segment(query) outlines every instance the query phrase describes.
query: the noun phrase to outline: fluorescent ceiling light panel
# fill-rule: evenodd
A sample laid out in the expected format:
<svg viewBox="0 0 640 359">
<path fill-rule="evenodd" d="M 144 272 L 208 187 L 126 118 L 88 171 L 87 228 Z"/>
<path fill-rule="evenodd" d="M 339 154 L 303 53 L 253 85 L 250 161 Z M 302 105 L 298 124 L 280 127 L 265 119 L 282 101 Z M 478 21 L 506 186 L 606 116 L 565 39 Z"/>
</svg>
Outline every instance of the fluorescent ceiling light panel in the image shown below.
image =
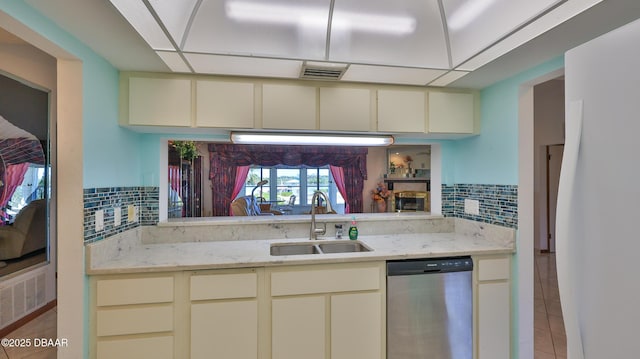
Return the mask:
<svg viewBox="0 0 640 359">
<path fill-rule="evenodd" d="M 184 62 L 183 58 L 176 52 L 156 51 L 158 55 L 169 68 L 174 72 L 183 72 L 181 73 L 192 72 L 188 65 Z"/>
<path fill-rule="evenodd" d="M 333 14 L 341 20 L 333 20 L 332 24 L 332 28 L 356 30 L 366 32 L 400 35 L 412 34 L 416 28 L 416 19 L 411 17 L 368 14 L 363 14 L 351 12 Z"/>
<path fill-rule="evenodd" d="M 291 145 L 319 145 L 352 146 L 388 146 L 393 144 L 394 140 L 392 136 L 369 136 L 347 135 L 298 134 L 290 133 L 266 133 L 232 132 L 230 136 L 233 143 L 240 144 L 268 144 Z"/>
<path fill-rule="evenodd" d="M 112 3 L 143 38 L 154 50 L 176 50 L 152 15 L 148 10 L 142 1 L 124 0 L 110 0 Z"/>
<path fill-rule="evenodd" d="M 251 2 L 237 1 L 227 2 L 225 9 L 227 17 L 239 21 L 258 22 L 283 25 L 318 26 L 326 27 L 328 18 L 328 8 L 322 8 L 303 6 L 291 6 L 276 4 L 270 4 Z"/>
<path fill-rule="evenodd" d="M 496 0 L 469 0 L 455 10 L 447 21 L 448 27 L 453 30 L 458 30 L 465 27 L 483 14 Z"/>
<path fill-rule="evenodd" d="M 258 22 L 283 25 L 294 25 L 303 27 L 328 26 L 328 7 L 316 7 L 273 4 L 239 1 L 227 2 L 226 9 L 227 17 L 238 21 Z M 335 12 L 333 17 L 341 19 L 333 21 L 332 28 L 399 35 L 408 34 L 414 32 L 416 27 L 416 18 L 405 16 L 395 16 L 346 12 L 339 13 Z"/>
</svg>

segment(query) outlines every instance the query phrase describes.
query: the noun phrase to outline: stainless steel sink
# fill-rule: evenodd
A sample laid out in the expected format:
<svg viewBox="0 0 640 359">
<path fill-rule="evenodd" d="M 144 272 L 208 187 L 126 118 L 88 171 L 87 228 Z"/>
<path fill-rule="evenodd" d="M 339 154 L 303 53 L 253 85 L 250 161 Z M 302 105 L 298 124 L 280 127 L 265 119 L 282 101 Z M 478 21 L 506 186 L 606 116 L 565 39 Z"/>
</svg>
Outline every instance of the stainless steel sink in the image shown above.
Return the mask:
<svg viewBox="0 0 640 359">
<path fill-rule="evenodd" d="M 335 241 L 313 242 L 287 243 L 272 243 L 270 249 L 270 254 L 274 256 L 293 255 L 341 253 L 366 252 L 372 251 L 373 250 L 360 241 L 345 240 L 347 241 Z"/>
<path fill-rule="evenodd" d="M 357 241 L 341 241 L 339 242 L 331 242 L 327 243 L 319 244 L 320 250 L 324 253 L 335 253 L 358 252 L 368 252 L 372 250 L 361 242 Z"/>
<path fill-rule="evenodd" d="M 286 243 L 284 244 L 272 244 L 270 250 L 270 254 L 275 256 L 290 255 L 317 254 L 321 253 L 317 245 L 310 243 Z"/>
</svg>

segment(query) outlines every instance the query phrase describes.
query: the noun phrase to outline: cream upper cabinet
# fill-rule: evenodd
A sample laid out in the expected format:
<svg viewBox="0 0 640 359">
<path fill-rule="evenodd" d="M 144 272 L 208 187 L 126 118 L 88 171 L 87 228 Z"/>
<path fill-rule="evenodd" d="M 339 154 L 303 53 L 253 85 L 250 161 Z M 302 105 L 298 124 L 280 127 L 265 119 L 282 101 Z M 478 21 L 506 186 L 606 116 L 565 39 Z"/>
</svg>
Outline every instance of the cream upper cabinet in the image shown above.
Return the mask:
<svg viewBox="0 0 640 359">
<path fill-rule="evenodd" d="M 262 127 L 266 129 L 282 129 L 313 130 L 317 129 L 316 120 L 317 112 L 317 92 L 316 87 L 291 85 L 273 84 L 264 84 L 262 87 Z"/>
<path fill-rule="evenodd" d="M 196 127 L 203 127 L 230 128 L 254 128 L 254 83 L 249 83 L 222 81 L 212 81 L 198 80 L 196 84 Z"/>
<path fill-rule="evenodd" d="M 418 133 L 424 133 L 426 129 L 425 107 L 426 99 L 426 95 L 425 91 L 391 90 L 378 90 L 377 95 L 378 100 L 377 104 L 378 114 L 378 131 L 385 132 Z"/>
<path fill-rule="evenodd" d="M 477 304 L 476 319 L 478 324 L 477 341 L 478 359 L 510 359 L 511 325 L 511 319 L 510 314 L 511 310 L 510 265 L 510 259 L 506 257 L 497 257 L 495 258 L 476 258 L 477 272 L 476 288 L 477 298 Z"/>
<path fill-rule="evenodd" d="M 457 93 L 429 91 L 428 98 L 428 133 L 456 134 L 473 134 L 475 129 L 475 96 L 471 93 Z"/>
<path fill-rule="evenodd" d="M 143 78 L 129 77 L 128 118 L 128 125 L 135 125 L 172 126 L 187 127 L 191 126 L 192 108 L 191 80 L 187 79 L 152 78 Z"/>
<path fill-rule="evenodd" d="M 302 82 L 241 78 L 230 78 L 213 76 L 165 74 L 153 75 L 137 73 L 122 73 L 120 85 L 120 124 L 124 126 L 136 126 L 138 130 L 160 126 L 173 127 L 177 133 L 191 128 L 248 129 L 354 132 L 414 133 L 442 139 L 479 134 L 479 94 L 473 91 L 459 92 L 434 89 L 422 89 L 410 86 L 335 84 L 328 85 L 318 82 Z"/>
<path fill-rule="evenodd" d="M 329 87 L 320 87 L 320 129 L 325 130 L 348 131 L 371 131 L 371 90 L 367 89 L 362 89 Z"/>
</svg>

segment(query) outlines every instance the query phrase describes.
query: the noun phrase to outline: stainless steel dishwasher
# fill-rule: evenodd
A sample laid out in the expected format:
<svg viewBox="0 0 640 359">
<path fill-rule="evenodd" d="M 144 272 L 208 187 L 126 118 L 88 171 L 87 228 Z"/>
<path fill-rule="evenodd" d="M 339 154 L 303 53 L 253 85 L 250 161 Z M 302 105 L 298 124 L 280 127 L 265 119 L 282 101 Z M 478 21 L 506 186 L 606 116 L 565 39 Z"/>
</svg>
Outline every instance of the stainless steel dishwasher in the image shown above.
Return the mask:
<svg viewBox="0 0 640 359">
<path fill-rule="evenodd" d="M 387 359 L 473 359 L 472 275 L 473 263 L 471 257 L 457 257 L 411 260 L 387 261 Z"/>
</svg>

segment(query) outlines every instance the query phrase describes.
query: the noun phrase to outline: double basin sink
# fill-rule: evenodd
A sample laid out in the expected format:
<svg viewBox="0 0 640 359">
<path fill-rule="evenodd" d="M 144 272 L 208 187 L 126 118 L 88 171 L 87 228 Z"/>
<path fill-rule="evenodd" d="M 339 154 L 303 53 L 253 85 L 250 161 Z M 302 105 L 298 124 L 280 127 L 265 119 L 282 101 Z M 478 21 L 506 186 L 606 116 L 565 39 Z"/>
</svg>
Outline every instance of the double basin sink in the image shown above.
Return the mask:
<svg viewBox="0 0 640 359">
<path fill-rule="evenodd" d="M 348 240 L 336 241 L 330 241 L 283 243 L 277 243 L 271 244 L 270 253 L 272 256 L 295 255 L 321 254 L 336 253 L 343 253 L 366 252 L 372 251 L 372 249 L 367 246 L 362 242 L 355 240 Z"/>
</svg>

